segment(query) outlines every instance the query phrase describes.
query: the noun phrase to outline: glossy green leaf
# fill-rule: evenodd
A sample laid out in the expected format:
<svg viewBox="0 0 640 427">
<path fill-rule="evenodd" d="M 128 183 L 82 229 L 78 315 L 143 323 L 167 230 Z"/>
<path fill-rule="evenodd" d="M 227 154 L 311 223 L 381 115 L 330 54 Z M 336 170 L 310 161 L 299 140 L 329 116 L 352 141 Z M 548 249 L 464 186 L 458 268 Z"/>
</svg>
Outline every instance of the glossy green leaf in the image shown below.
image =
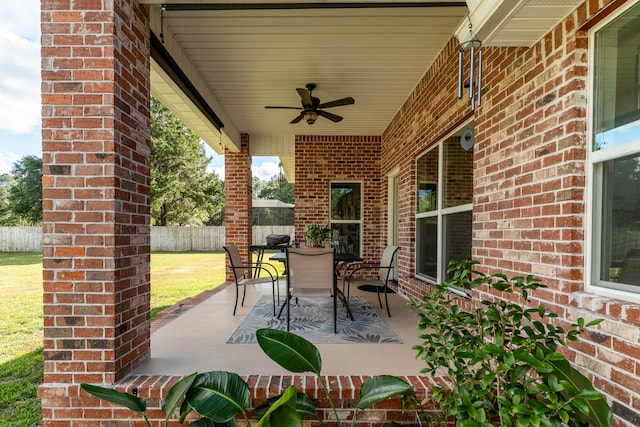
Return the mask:
<svg viewBox="0 0 640 427">
<path fill-rule="evenodd" d="M 309 396 L 305 393 L 297 393 L 296 405 L 296 409 L 300 415 L 304 418 L 310 417 L 314 417 L 318 418 L 317 409 L 315 405 Z"/>
<path fill-rule="evenodd" d="M 471 399 L 471 397 L 469 391 L 465 388 L 464 388 L 460 390 L 460 393 L 463 405 L 469 406 L 472 404 Z"/>
<path fill-rule="evenodd" d="M 588 399 L 586 400 L 598 399 L 603 398 L 602 393 L 594 389 L 583 389 L 578 392 L 575 396 L 577 398 Z"/>
<path fill-rule="evenodd" d="M 316 406 L 311 399 L 306 393 L 298 392 L 296 399 L 296 410 L 303 418 L 312 417 L 318 417 Z M 274 403 L 280 399 L 281 395 L 270 398 L 263 404 L 256 408 L 253 412 L 254 418 L 261 419 L 267 411 Z"/>
<path fill-rule="evenodd" d="M 289 426 L 293 427 L 302 425 L 302 417 L 295 411 L 297 396 L 295 386 L 292 385 L 288 387 L 278 400 L 275 401 L 256 425 L 256 427 L 270 427 Z"/>
<path fill-rule="evenodd" d="M 574 399 L 571 403 L 578 411 L 585 415 L 589 414 L 590 409 L 587 404 L 587 401 L 582 399 Z"/>
<path fill-rule="evenodd" d="M 528 415 L 532 412 L 531 411 L 528 406 L 522 405 L 514 405 L 512 409 L 512 410 L 514 414 Z"/>
<path fill-rule="evenodd" d="M 198 373 L 193 373 L 174 384 L 170 389 L 162 404 L 162 411 L 166 416 L 165 421 L 169 419 L 177 408 L 181 403 L 187 391 L 192 384 Z"/>
<path fill-rule="evenodd" d="M 182 405 L 180 405 L 180 415 L 179 422 L 180 420 L 180 425 L 182 425 L 189 415 L 193 409 L 187 400 L 187 399 L 182 400 Z"/>
<path fill-rule="evenodd" d="M 556 352 L 552 352 L 545 355 L 545 360 L 553 360 L 562 361 L 567 359 L 561 354 Z"/>
<path fill-rule="evenodd" d="M 547 373 L 553 371 L 553 367 L 542 361 L 537 357 L 531 354 L 525 349 L 522 348 L 517 350 L 514 354 L 517 360 L 521 361 L 529 365 L 536 371 L 540 373 Z"/>
<path fill-rule="evenodd" d="M 81 383 L 80 387 L 87 392 L 101 399 L 127 408 L 133 411 L 140 413 L 146 412 L 146 401 L 138 397 L 128 393 L 118 391 L 110 388 L 106 388 L 85 383 Z"/>
<path fill-rule="evenodd" d="M 321 371 L 322 363 L 320 354 L 317 348 L 312 343 L 297 335 L 289 332 L 265 328 L 256 331 L 256 336 L 259 344 L 265 354 L 282 367 L 292 372 L 297 373 L 312 372 L 319 376 Z"/>
<path fill-rule="evenodd" d="M 589 327 L 597 325 L 603 322 L 604 320 L 603 318 L 600 318 L 593 320 L 589 322 L 585 325 L 585 327 Z"/>
<path fill-rule="evenodd" d="M 363 409 L 397 395 L 401 395 L 411 390 L 414 387 L 397 377 L 388 375 L 380 375 L 372 378 L 364 382 L 360 388 L 360 400 L 357 406 L 359 409 Z"/>
<path fill-rule="evenodd" d="M 567 424 L 570 418 L 569 414 L 565 411 L 564 410 L 560 410 L 558 413 L 558 414 L 563 422 Z"/>
<path fill-rule="evenodd" d="M 269 427 L 303 427 L 303 419 L 299 413 L 293 408 L 286 406 L 281 406 L 274 411 L 268 418 L 270 421 Z M 267 427 L 266 423 L 263 427 Z"/>
<path fill-rule="evenodd" d="M 591 390 L 593 387 L 589 379 L 587 378 L 574 368 L 570 364 L 566 359 L 561 360 L 547 360 L 555 369 L 556 375 L 572 385 L 577 390 Z M 602 396 L 599 398 L 589 399 L 584 401 L 589 410 L 589 414 L 585 417 L 592 427 L 610 427 L 613 416 L 611 409 Z"/>
<path fill-rule="evenodd" d="M 551 390 L 555 392 L 559 392 L 564 390 L 564 388 L 560 383 L 558 380 L 557 376 L 553 375 L 549 375 L 547 381 L 547 383 Z"/>
<path fill-rule="evenodd" d="M 193 409 L 189 404 L 187 400 L 185 398 L 182 402 L 179 413 L 180 413 L 179 422 L 181 426 L 184 422 L 186 418 L 191 412 Z"/>
<path fill-rule="evenodd" d="M 236 415 L 241 413 L 244 414 L 249 404 L 249 399 L 250 391 L 248 386 L 238 374 L 222 371 L 213 371 L 198 375 L 186 395 L 186 399 L 193 409 L 200 414 L 216 422 L 227 422 Z"/>
<path fill-rule="evenodd" d="M 229 422 L 221 423 L 215 422 L 207 418 L 201 418 L 189 424 L 189 427 L 237 427 L 237 424 L 235 418 L 232 418 Z"/>
<path fill-rule="evenodd" d="M 480 408 L 477 412 L 477 420 L 483 423 L 484 422 L 486 422 L 487 418 L 486 411 L 482 408 Z"/>
</svg>

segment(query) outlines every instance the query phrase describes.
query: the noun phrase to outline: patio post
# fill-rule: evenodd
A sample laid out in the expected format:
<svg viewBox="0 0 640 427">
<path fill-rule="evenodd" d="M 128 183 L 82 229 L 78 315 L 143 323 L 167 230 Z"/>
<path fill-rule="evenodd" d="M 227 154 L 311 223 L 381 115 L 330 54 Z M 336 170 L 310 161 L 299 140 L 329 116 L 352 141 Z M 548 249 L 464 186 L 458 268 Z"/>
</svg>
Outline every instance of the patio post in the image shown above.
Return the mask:
<svg viewBox="0 0 640 427">
<path fill-rule="evenodd" d="M 71 420 L 88 416 L 73 407 L 78 404 L 79 383 L 113 384 L 128 374 L 136 364 L 148 358 L 150 353 L 150 324 L 149 320 L 150 262 L 150 101 L 149 8 L 132 0 L 109 2 L 79 2 L 43 0 L 41 4 L 42 36 L 43 246 L 44 324 L 44 382 L 39 390 L 43 411 L 43 426 L 81 425 Z"/>
<path fill-rule="evenodd" d="M 249 147 L 249 135 L 243 133 L 241 141 L 241 151 L 233 152 L 228 149 L 225 150 L 225 206 L 224 210 L 225 244 L 233 244 L 238 246 L 242 259 L 248 259 L 248 246 L 252 244 L 252 182 L 251 159 Z M 232 280 L 231 271 L 227 267 L 226 280 Z"/>
</svg>

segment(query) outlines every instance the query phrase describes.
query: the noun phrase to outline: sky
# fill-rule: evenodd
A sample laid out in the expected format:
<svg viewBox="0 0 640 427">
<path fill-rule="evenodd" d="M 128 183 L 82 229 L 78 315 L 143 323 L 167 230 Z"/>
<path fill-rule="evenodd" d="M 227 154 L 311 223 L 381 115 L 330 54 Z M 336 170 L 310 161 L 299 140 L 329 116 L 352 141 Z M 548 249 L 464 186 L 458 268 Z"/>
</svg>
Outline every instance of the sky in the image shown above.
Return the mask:
<svg viewBox="0 0 640 427">
<path fill-rule="evenodd" d="M 40 0 L 5 0 L 0 7 L 0 82 L 0 173 L 9 173 L 14 163 L 27 155 L 42 157 L 41 137 L 40 58 Z M 279 170 L 277 157 L 253 157 L 253 175 L 265 180 L 277 174 Z M 215 171 L 220 178 L 224 178 L 224 158 L 218 155 L 205 144 L 207 155 L 213 157 L 209 169 Z"/>
</svg>

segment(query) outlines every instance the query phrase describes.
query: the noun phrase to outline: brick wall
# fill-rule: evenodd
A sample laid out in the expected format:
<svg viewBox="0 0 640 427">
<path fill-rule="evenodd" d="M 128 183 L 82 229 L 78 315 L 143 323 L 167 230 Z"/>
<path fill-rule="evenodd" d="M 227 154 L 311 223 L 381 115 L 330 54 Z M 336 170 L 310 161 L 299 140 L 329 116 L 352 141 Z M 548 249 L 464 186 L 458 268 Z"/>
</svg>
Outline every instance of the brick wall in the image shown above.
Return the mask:
<svg viewBox="0 0 640 427">
<path fill-rule="evenodd" d="M 324 424 L 311 418 L 306 419 L 304 425 L 310 427 L 336 427 L 335 414 L 316 376 L 302 375 L 251 375 L 242 377 L 251 389 L 250 404 L 252 408 L 258 407 L 269 398 L 282 394 L 290 384 L 295 384 L 307 393 L 313 401 Z M 66 392 L 81 409 L 66 412 L 65 416 L 73 420 L 73 427 L 116 426 L 146 426 L 141 416 L 127 409 L 102 401 L 87 394 L 76 385 L 70 385 Z M 137 376 L 133 375 L 115 386 L 118 390 L 136 394 L 147 401 L 147 417 L 153 427 L 165 426 L 165 416 L 161 409 L 162 400 L 169 390 L 181 377 L 171 376 Z M 354 407 L 359 399 L 359 387 L 370 377 L 356 376 L 324 376 L 323 378 L 330 390 L 331 396 L 343 425 L 352 425 Z M 404 411 L 399 397 L 375 405 L 359 413 L 356 421 L 353 425 L 357 427 L 380 427 L 384 424 L 393 421 L 400 425 L 418 425 L 415 411 Z M 432 379 L 421 376 L 400 377 L 415 387 L 417 399 L 424 399 L 427 391 L 435 384 Z M 434 418 L 438 413 L 430 407 L 425 407 L 424 413 Z M 179 427 L 174 415 L 167 425 L 171 427 Z M 245 426 L 244 419 L 237 417 L 238 425 Z M 55 424 L 61 426 L 70 424 Z"/>
<path fill-rule="evenodd" d="M 248 246 L 252 244 L 252 185 L 251 156 L 249 152 L 249 136 L 243 133 L 240 152 L 233 152 L 225 149 L 225 203 L 224 210 L 225 244 L 237 246 L 243 260 L 248 260 Z M 233 280 L 232 271 L 227 259 L 227 280 Z"/>
<path fill-rule="evenodd" d="M 582 26 L 605 15 L 624 2 L 593 1 L 583 3 L 559 25 L 531 48 L 484 47 L 482 106 L 469 116 L 467 101 L 456 99 L 457 71 L 457 44 L 453 40 L 445 49 L 385 132 L 382 141 L 382 173 L 400 165 L 401 221 L 400 246 L 407 249 L 399 253 L 401 292 L 419 296 L 428 284 L 414 278 L 416 158 L 462 124 L 468 117 L 473 117 L 475 137 L 474 157 L 473 256 L 487 273 L 504 272 L 509 276 L 532 274 L 541 278 L 549 288 L 535 293 L 533 304 L 543 303 L 560 315 L 558 325 L 567 326 L 578 317 L 589 319 L 604 317 L 605 321 L 572 347 L 568 354 L 608 397 L 615 414 L 614 426 L 640 426 L 640 382 L 637 375 L 640 358 L 640 305 L 585 293 L 585 208 L 587 139 L 588 33 Z"/>
<path fill-rule="evenodd" d="M 415 239 L 416 233 L 415 220 L 417 197 L 417 189 L 416 185 L 418 173 L 416 159 L 473 117 L 470 111 L 468 99 L 457 100 L 458 43 L 452 38 L 434 62 L 385 131 L 382 137 L 382 177 L 396 167 L 400 167 L 399 184 L 399 232 L 398 273 L 402 294 L 417 296 L 424 294 L 428 285 L 424 282 L 415 279 Z"/>
<path fill-rule="evenodd" d="M 362 186 L 362 256 L 367 260 L 379 260 L 386 243 L 386 226 L 387 210 L 386 189 L 387 181 L 379 175 L 381 154 L 380 137 L 372 136 L 297 136 L 295 143 L 295 219 L 296 231 L 295 242 L 305 242 L 305 226 L 310 224 L 329 225 L 329 199 L 331 182 L 360 182 Z"/>
<path fill-rule="evenodd" d="M 82 412 L 67 391 L 81 382 L 113 383 L 128 374 L 134 364 L 148 357 L 150 351 L 149 330 L 149 154 L 150 150 L 149 119 L 149 55 L 147 7 L 124 1 L 104 2 L 98 1 L 42 0 L 42 13 L 43 264 L 44 308 L 44 383 L 41 387 L 44 426 L 71 426 L 69 419 Z"/>
</svg>

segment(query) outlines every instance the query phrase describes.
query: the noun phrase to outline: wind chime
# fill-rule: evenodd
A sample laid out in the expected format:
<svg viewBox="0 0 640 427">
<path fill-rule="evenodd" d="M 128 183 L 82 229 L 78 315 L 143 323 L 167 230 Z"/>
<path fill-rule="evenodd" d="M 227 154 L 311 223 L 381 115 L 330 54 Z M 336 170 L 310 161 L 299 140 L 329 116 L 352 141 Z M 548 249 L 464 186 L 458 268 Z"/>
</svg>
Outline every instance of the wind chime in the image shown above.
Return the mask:
<svg viewBox="0 0 640 427">
<path fill-rule="evenodd" d="M 469 38 L 460 44 L 458 58 L 458 100 L 463 98 L 464 88 L 468 88 L 468 94 L 472 111 L 481 105 L 481 89 L 482 67 L 482 43 L 474 34 L 472 30 L 472 25 L 469 18 Z M 469 79 L 468 83 L 463 83 L 463 77 L 465 65 L 465 56 L 469 56 Z"/>
</svg>

